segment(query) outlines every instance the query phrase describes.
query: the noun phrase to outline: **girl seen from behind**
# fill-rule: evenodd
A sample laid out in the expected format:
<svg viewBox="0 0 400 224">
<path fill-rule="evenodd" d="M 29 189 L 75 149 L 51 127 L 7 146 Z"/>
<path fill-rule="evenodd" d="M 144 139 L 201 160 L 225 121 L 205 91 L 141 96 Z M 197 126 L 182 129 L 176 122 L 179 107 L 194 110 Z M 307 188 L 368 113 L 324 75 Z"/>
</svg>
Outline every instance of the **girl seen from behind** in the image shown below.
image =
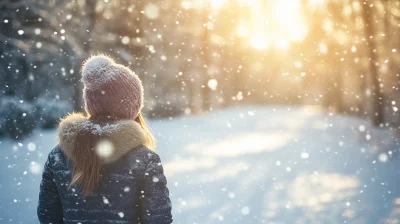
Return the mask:
<svg viewBox="0 0 400 224">
<path fill-rule="evenodd" d="M 86 116 L 79 114 L 71 114 L 61 120 L 58 129 L 59 144 L 50 153 L 44 169 L 39 195 L 38 216 L 41 223 L 65 224 L 92 223 L 122 223 L 163 224 L 172 223 L 171 204 L 162 165 L 159 156 L 154 152 L 155 142 L 140 111 L 143 106 L 143 88 L 140 80 L 129 68 L 115 63 L 112 59 L 106 56 L 101 55 L 92 57 L 84 63 L 82 71 L 84 87 L 84 95 Z"/>
</svg>

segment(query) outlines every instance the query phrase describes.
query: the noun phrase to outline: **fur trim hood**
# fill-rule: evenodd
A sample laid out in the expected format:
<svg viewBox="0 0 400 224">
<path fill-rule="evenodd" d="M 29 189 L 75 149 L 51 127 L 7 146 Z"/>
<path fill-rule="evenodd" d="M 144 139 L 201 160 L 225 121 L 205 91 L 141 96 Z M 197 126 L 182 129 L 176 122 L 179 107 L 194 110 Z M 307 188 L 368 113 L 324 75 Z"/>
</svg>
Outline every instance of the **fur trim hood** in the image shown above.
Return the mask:
<svg viewBox="0 0 400 224">
<path fill-rule="evenodd" d="M 74 113 L 68 115 L 60 121 L 58 128 L 58 133 L 59 143 L 63 151 L 69 158 L 73 158 L 75 152 L 74 148 L 76 143 L 78 133 L 85 131 L 91 132 L 94 134 L 99 135 L 110 142 L 112 146 L 112 152 L 110 155 L 101 157 L 102 161 L 104 164 L 113 162 L 117 160 L 137 146 L 146 144 L 146 136 L 140 124 L 133 120 L 119 120 L 103 122 L 96 122 L 91 120 L 87 117 L 79 113 Z"/>
</svg>

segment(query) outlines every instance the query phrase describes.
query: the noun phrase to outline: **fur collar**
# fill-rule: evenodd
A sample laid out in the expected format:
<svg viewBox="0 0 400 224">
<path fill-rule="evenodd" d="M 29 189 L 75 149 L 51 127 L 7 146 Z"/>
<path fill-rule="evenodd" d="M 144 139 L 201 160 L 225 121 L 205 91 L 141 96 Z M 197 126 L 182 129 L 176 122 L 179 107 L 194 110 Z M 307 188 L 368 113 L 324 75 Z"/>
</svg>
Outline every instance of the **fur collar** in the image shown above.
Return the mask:
<svg viewBox="0 0 400 224">
<path fill-rule="evenodd" d="M 74 158 L 74 147 L 76 143 L 76 137 L 79 132 L 86 131 L 103 136 L 102 138 L 109 140 L 112 145 L 112 153 L 108 156 L 102 157 L 102 161 L 104 164 L 113 162 L 117 160 L 134 148 L 140 145 L 146 144 L 146 136 L 141 126 L 133 120 L 120 120 L 104 122 L 94 122 L 83 115 L 79 113 L 74 113 L 68 115 L 62 119 L 58 127 L 58 132 L 59 144 L 66 155 L 70 158 Z"/>
</svg>

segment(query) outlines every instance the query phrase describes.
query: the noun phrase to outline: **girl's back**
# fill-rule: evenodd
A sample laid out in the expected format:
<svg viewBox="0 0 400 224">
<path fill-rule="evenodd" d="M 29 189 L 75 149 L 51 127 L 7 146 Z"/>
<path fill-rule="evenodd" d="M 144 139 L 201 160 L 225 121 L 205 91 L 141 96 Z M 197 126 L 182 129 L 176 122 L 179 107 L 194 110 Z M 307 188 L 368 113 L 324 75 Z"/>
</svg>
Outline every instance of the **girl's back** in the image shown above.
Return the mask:
<svg viewBox="0 0 400 224">
<path fill-rule="evenodd" d="M 164 174 L 159 156 L 153 151 L 146 147 L 151 139 L 141 114 L 133 113 L 134 119 L 127 116 L 95 116 L 89 117 L 79 114 L 73 114 L 69 115 L 61 121 L 58 130 L 59 143 L 50 153 L 44 169 L 40 190 L 38 212 L 38 216 L 41 223 L 65 224 L 92 223 L 127 223 L 160 224 L 172 223 L 171 204 Z"/>
<path fill-rule="evenodd" d="M 102 180 L 99 184 L 99 187 L 92 193 L 85 197 L 75 188 L 68 186 L 71 179 L 71 171 L 68 158 L 64 154 L 59 146 L 56 146 L 50 154 L 43 177 L 48 180 L 42 183 L 41 189 L 40 204 L 38 211 L 40 221 L 44 223 L 129 223 L 171 223 L 171 206 L 169 201 L 167 188 L 161 186 L 164 190 L 157 190 L 158 186 L 150 186 L 156 184 L 160 185 L 165 183 L 165 178 L 160 175 L 162 167 L 154 164 L 158 164 L 159 160 L 158 156 L 144 146 L 139 146 L 117 161 L 110 164 L 105 165 L 102 171 Z M 147 172 L 156 173 L 154 177 L 158 178 L 159 182 L 154 182 L 150 176 L 144 174 Z M 152 204 L 151 197 L 157 197 L 158 205 Z M 49 190 L 57 188 L 58 194 L 53 193 L 49 193 Z M 148 220 L 140 220 L 142 217 L 148 217 Z M 55 179 L 53 183 L 48 179 Z M 146 210 L 150 215 L 146 216 Z"/>
</svg>

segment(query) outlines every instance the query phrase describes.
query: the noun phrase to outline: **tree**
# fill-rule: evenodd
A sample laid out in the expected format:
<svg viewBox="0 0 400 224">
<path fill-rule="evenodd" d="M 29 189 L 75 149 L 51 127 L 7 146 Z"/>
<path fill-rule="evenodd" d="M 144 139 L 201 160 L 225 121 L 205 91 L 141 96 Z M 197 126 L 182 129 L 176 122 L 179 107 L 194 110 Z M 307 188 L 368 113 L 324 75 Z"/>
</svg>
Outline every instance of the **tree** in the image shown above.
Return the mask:
<svg viewBox="0 0 400 224">
<path fill-rule="evenodd" d="M 374 23 L 373 4 L 373 0 L 366 0 L 365 2 L 361 2 L 362 8 L 362 16 L 364 23 L 364 32 L 368 51 L 369 63 L 369 75 L 371 83 L 370 85 L 371 87 L 370 101 L 372 109 L 372 121 L 375 126 L 380 126 L 384 121 L 384 112 L 383 97 L 382 92 L 380 86 L 380 79 L 378 71 L 376 64 L 378 62 L 376 53 L 375 36 Z"/>
</svg>

